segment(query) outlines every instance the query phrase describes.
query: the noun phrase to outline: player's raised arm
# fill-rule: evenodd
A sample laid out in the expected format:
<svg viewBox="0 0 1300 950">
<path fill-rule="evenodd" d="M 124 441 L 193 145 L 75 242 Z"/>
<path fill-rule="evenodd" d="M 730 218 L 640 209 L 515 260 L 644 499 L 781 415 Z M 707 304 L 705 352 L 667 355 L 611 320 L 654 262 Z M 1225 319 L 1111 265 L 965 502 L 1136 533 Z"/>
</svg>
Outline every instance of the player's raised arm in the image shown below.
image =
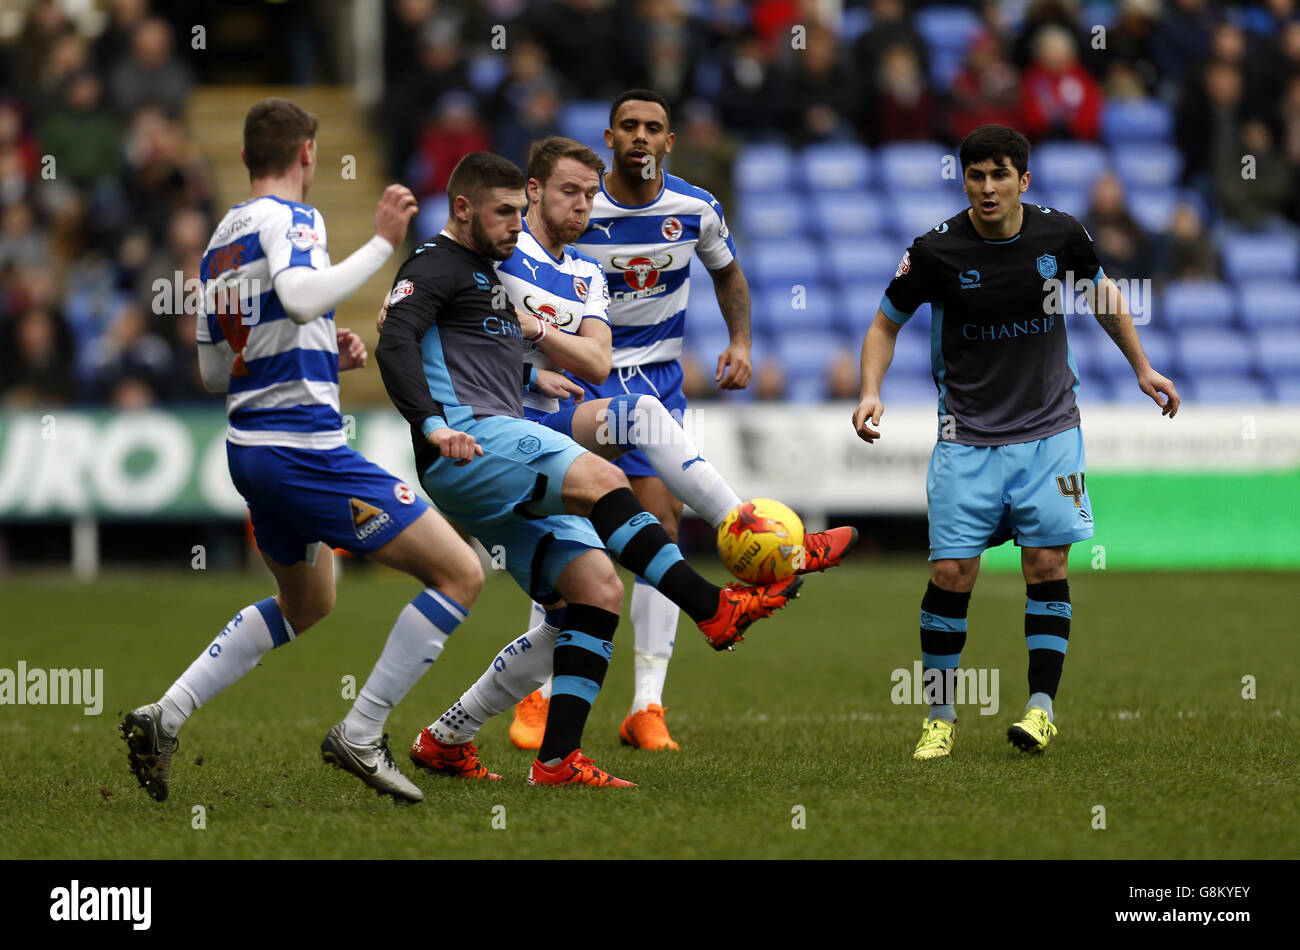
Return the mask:
<svg viewBox="0 0 1300 950">
<path fill-rule="evenodd" d="M 869 443 L 880 437 L 880 432 L 869 427 L 868 420 L 872 426 L 879 425 L 884 409 L 881 399 L 881 389 L 885 375 L 892 361 L 896 338 L 903 325 L 889 318 L 882 309 L 878 309 L 872 324 L 864 336 L 861 354 L 861 378 L 860 401 L 853 415 L 853 425 L 860 438 Z"/>
<path fill-rule="evenodd" d="M 1093 311 L 1097 320 L 1129 362 L 1135 373 L 1140 388 L 1147 395 L 1171 418 L 1175 416 L 1181 401 L 1173 382 L 1153 369 L 1142 347 L 1130 313 L 1119 289 L 1109 278 L 1103 276 L 1097 284 Z"/>
<path fill-rule="evenodd" d="M 404 238 L 409 220 L 419 209 L 413 194 L 403 186 L 394 184 L 387 188 L 378 203 L 375 218 L 375 235 L 344 261 L 329 267 L 325 254 L 324 225 L 318 213 L 312 212 L 315 220 L 306 224 L 298 221 L 299 211 L 293 208 L 293 222 L 284 234 L 272 233 L 264 236 L 269 240 L 268 256 L 271 260 L 274 288 L 289 317 L 297 323 L 305 323 L 332 310 L 354 293 L 381 268 Z"/>
</svg>

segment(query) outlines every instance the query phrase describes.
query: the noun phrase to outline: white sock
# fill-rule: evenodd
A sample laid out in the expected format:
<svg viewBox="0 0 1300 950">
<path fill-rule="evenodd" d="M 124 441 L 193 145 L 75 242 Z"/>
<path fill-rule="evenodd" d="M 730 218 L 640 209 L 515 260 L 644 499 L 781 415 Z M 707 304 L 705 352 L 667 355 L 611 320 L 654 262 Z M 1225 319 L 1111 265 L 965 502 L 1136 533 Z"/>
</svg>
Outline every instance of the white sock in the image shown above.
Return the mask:
<svg viewBox="0 0 1300 950">
<path fill-rule="evenodd" d="M 379 658 L 344 721 L 344 733 L 351 742 L 367 744 L 379 742 L 387 718 L 392 709 L 410 690 L 429 667 L 440 655 L 449 636 L 466 617 L 468 611 L 451 598 L 433 588 L 426 588 L 401 610 Z"/>
<path fill-rule="evenodd" d="M 633 586 L 630 609 L 634 632 L 634 699 L 630 711 L 635 712 L 645 709 L 652 703 L 661 705 L 668 664 L 672 654 L 680 611 L 675 604 L 653 587 L 637 578 Z"/>
<path fill-rule="evenodd" d="M 544 612 L 541 622 L 503 648 L 476 682 L 441 716 L 428 728 L 441 743 L 458 744 L 472 741 L 487 720 L 510 708 L 550 678 L 555 642 L 561 628 L 546 619 Z"/>
<path fill-rule="evenodd" d="M 213 642 L 168 689 L 160 701 L 162 712 L 160 724 L 165 732 L 174 737 L 194 710 L 202 706 L 254 668 L 271 649 L 289 642 L 297 635 L 290 624 L 283 616 L 273 596 L 244 608 L 234 616 Z"/>
<path fill-rule="evenodd" d="M 740 499 L 711 464 L 707 461 L 679 423 L 657 398 L 643 394 L 637 400 L 627 424 L 618 419 L 608 421 L 612 430 L 618 422 L 618 434 L 627 434 L 641 451 L 672 494 L 683 501 L 716 528 L 720 526 L 728 513 L 740 504 Z"/>
</svg>

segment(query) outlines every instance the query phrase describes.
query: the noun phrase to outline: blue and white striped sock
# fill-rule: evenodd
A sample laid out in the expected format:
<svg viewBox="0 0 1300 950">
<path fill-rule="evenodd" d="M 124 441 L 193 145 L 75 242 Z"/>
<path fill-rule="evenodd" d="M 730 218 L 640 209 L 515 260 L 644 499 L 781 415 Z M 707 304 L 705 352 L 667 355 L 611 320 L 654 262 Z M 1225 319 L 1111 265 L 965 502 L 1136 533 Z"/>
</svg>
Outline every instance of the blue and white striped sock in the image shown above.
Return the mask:
<svg viewBox="0 0 1300 950">
<path fill-rule="evenodd" d="M 389 713 L 440 655 L 449 636 L 466 617 L 469 611 L 448 596 L 432 588 L 426 588 L 401 610 L 379 658 L 344 721 L 344 733 L 353 743 L 366 744 L 378 742 Z"/>
</svg>

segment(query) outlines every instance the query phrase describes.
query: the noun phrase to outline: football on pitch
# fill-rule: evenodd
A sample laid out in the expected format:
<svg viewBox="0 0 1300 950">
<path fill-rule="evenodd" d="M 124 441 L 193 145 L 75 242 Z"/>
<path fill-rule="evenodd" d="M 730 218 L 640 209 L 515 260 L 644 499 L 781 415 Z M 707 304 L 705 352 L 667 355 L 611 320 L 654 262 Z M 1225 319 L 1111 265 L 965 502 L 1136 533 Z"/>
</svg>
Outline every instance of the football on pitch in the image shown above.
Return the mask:
<svg viewBox="0 0 1300 950">
<path fill-rule="evenodd" d="M 717 545 L 721 560 L 735 576 L 749 584 L 769 583 L 789 577 L 802 567 L 804 562 L 804 526 L 798 515 L 786 505 L 772 499 L 760 498 L 746 501 L 730 512 L 718 530 Z"/>
</svg>

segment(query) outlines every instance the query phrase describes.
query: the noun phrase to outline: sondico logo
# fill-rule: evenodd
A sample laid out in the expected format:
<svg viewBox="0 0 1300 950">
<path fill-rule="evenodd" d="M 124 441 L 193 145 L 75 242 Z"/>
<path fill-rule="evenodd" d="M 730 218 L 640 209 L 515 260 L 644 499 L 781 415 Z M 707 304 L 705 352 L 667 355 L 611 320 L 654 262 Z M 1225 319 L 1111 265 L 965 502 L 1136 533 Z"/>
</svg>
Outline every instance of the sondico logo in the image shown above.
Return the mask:
<svg viewBox="0 0 1300 950">
<path fill-rule="evenodd" d="M 140 931 L 151 929 L 151 887 L 82 887 L 75 878 L 68 887 L 56 887 L 50 893 L 51 900 L 50 917 L 52 921 L 130 921 L 134 930 Z"/>
</svg>

